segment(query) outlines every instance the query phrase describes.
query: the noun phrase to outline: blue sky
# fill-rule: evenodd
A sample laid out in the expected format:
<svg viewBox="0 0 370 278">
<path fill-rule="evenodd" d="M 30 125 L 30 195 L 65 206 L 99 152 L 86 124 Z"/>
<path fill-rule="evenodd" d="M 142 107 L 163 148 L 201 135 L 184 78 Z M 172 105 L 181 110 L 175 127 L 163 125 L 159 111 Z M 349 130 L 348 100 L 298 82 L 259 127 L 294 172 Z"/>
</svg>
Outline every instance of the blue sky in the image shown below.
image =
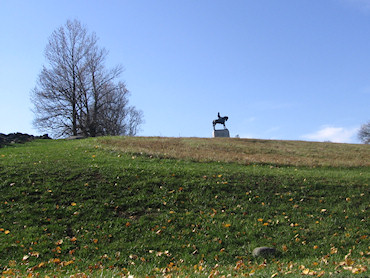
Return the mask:
<svg viewBox="0 0 370 278">
<path fill-rule="evenodd" d="M 0 0 L 0 133 L 21 132 L 37 135 L 41 133 L 32 127 L 33 114 L 31 110 L 30 92 L 34 87 L 42 65 L 46 65 L 44 49 L 52 32 L 70 19 L 78 19 L 100 38 L 99 45 L 109 51 L 107 68 L 120 64 L 126 69 L 121 77 L 131 92 L 130 103 L 143 111 L 145 122 L 141 127 L 140 136 L 212 137 L 212 123 L 218 112 L 230 118 L 226 124 L 232 137 L 271 139 L 323 141 L 358 143 L 357 134 L 358 128 L 370 119 L 370 0 L 258 0 L 176 0 L 64 1 L 44 0 L 34 1 Z"/>
</svg>

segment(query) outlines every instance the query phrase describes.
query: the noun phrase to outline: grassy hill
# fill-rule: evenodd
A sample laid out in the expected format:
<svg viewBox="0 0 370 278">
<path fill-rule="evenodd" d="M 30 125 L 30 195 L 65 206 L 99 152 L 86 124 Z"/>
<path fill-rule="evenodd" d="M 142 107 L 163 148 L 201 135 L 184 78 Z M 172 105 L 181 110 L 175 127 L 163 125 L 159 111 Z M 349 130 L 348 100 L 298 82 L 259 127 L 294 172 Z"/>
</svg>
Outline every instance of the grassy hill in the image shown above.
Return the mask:
<svg viewBox="0 0 370 278">
<path fill-rule="evenodd" d="M 370 147 L 365 145 L 235 139 L 104 137 L 76 141 L 54 140 L 40 140 L 25 144 L 0 148 L 0 272 L 4 277 L 34 275 L 85 277 L 137 276 L 142 277 L 222 277 L 231 274 L 237 276 L 277 277 L 284 274 L 299 278 L 303 274 L 319 277 L 332 276 L 368 275 L 369 251 L 369 213 Z M 271 246 L 280 251 L 280 255 L 266 260 L 252 257 L 252 249 L 261 246 Z"/>
</svg>

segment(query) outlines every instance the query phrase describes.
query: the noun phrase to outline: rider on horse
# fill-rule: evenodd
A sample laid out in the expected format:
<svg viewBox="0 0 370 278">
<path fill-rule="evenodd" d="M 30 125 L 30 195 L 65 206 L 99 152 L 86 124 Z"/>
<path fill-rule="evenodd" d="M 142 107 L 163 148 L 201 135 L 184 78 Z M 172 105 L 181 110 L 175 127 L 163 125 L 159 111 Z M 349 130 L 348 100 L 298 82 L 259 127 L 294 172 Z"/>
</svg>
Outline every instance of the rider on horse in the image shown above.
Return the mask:
<svg viewBox="0 0 370 278">
<path fill-rule="evenodd" d="M 213 126 L 215 130 L 215 126 L 217 123 L 222 124 L 223 124 L 223 125 L 226 130 L 225 121 L 229 120 L 228 119 L 228 117 L 227 116 L 223 117 L 221 117 L 219 111 L 218 114 L 218 119 L 217 119 L 213 121 Z"/>
</svg>

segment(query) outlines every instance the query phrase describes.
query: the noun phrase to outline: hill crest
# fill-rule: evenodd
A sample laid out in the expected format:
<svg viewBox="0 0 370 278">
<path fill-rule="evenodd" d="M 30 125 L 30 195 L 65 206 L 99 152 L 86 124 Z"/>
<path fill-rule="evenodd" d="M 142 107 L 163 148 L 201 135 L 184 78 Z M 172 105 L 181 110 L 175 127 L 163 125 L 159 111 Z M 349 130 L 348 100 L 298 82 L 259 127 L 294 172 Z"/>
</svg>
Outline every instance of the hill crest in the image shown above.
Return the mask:
<svg viewBox="0 0 370 278">
<path fill-rule="evenodd" d="M 168 158 L 180 159 L 205 162 L 213 161 L 228 162 L 233 162 L 241 164 L 266 164 L 283 165 L 306 166 L 311 167 L 322 166 L 345 167 L 366 167 L 370 166 L 370 148 L 368 145 L 350 144 L 346 144 L 323 142 L 289 141 L 250 139 L 228 138 L 181 138 L 159 137 L 101 137 L 96 140 L 106 147 L 129 153 Z"/>
</svg>

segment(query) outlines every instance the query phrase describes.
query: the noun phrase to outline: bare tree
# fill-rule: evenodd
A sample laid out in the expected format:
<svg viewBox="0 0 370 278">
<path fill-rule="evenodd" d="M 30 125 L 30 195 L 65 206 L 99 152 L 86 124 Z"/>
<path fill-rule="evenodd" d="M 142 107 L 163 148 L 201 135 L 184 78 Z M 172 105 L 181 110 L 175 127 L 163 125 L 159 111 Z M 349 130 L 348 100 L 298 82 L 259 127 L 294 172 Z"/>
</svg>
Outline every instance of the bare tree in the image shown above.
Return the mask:
<svg viewBox="0 0 370 278">
<path fill-rule="evenodd" d="M 358 138 L 365 144 L 370 144 L 370 120 L 369 122 L 361 126 L 361 127 L 358 134 Z"/>
<path fill-rule="evenodd" d="M 142 122 L 142 113 L 128 105 L 128 97 L 129 93 L 124 83 L 117 81 L 122 72 L 122 67 L 118 66 L 112 69 L 106 69 L 105 62 L 108 52 L 103 48 L 99 48 L 97 44 L 98 39 L 94 33 L 88 34 L 87 30 L 78 20 L 67 21 L 66 25 L 59 28 L 53 32 L 45 49 L 45 56 L 48 62 L 48 67 L 44 66 L 38 78 L 37 85 L 32 92 L 31 99 L 35 106 L 34 111 L 35 115 L 34 126 L 43 131 L 47 131 L 55 136 L 60 137 L 71 135 L 97 136 L 102 135 L 135 135 L 138 127 Z M 131 118 L 134 114 L 135 133 L 126 128 L 126 122 L 132 122 Z"/>
</svg>

